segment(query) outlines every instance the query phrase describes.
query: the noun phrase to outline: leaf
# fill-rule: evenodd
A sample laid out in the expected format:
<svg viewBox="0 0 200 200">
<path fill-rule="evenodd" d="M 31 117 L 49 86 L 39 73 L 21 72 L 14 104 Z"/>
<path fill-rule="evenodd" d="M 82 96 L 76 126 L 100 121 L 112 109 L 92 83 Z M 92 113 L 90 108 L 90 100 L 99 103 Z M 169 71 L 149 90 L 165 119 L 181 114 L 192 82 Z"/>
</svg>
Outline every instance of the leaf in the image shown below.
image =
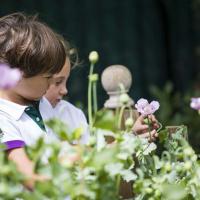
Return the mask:
<svg viewBox="0 0 200 200">
<path fill-rule="evenodd" d="M 158 147 L 155 145 L 156 144 L 152 142 L 152 143 L 145 145 L 144 148 L 143 154 L 146 155 L 148 155 Z"/>
<path fill-rule="evenodd" d="M 120 175 L 121 174 L 123 179 L 128 182 L 131 181 L 133 181 L 137 179 L 137 175 L 130 170 L 125 170 L 121 171 Z"/>
<path fill-rule="evenodd" d="M 168 135 L 168 130 L 166 129 L 164 129 L 160 131 L 158 136 L 159 138 L 159 142 L 162 143 L 167 140 L 169 136 L 168 137 L 169 133 Z"/>
<path fill-rule="evenodd" d="M 154 155 L 153 157 L 154 161 L 155 169 L 159 169 L 163 166 L 163 162 L 159 160 L 159 157 Z"/>
<path fill-rule="evenodd" d="M 51 119 L 45 122 L 45 124 L 53 130 L 53 132 L 57 134 L 61 140 L 65 140 L 69 141 L 70 138 L 69 137 L 70 134 L 66 131 L 68 131 L 68 129 L 67 125 L 60 120 L 56 118 L 52 119 Z"/>
<path fill-rule="evenodd" d="M 121 174 L 121 172 L 123 169 L 123 164 L 121 163 L 112 163 L 105 165 L 105 169 L 109 174 L 111 177 L 115 177 L 117 175 Z"/>
<path fill-rule="evenodd" d="M 116 116 L 115 116 L 113 111 L 109 110 L 101 110 L 97 112 L 95 117 L 93 126 L 97 128 L 104 129 L 112 131 L 115 131 L 116 129 Z"/>
<path fill-rule="evenodd" d="M 71 136 L 71 140 L 79 140 L 80 139 L 82 135 L 84 130 L 83 127 L 78 127 L 80 128 L 76 128 L 72 133 Z"/>
<path fill-rule="evenodd" d="M 106 130 L 102 130 L 98 129 L 96 133 L 97 135 L 97 151 L 99 151 L 105 147 L 107 143 L 106 142 L 104 135 L 104 131 Z"/>
</svg>

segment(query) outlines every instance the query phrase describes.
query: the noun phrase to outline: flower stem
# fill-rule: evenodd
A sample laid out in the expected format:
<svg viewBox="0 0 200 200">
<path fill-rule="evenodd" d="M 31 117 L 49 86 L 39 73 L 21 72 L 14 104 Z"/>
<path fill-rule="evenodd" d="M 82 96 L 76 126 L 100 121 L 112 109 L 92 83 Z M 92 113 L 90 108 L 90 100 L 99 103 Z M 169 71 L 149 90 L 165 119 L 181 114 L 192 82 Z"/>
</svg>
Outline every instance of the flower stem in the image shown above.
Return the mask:
<svg viewBox="0 0 200 200">
<path fill-rule="evenodd" d="M 163 127 L 161 123 L 159 122 L 158 121 L 159 127 L 157 130 L 158 133 L 162 128 Z"/>
<path fill-rule="evenodd" d="M 119 113 L 118 123 L 118 127 L 120 130 L 121 127 L 122 119 L 124 111 L 124 110 L 126 107 L 127 106 L 122 106 Z"/>
<path fill-rule="evenodd" d="M 88 92 L 88 112 L 89 128 L 91 132 L 92 130 L 93 121 L 92 112 L 92 80 L 91 82 L 90 78 L 93 73 L 94 65 L 95 64 L 91 63 L 90 68 L 89 77 Z"/>
<path fill-rule="evenodd" d="M 116 194 L 118 197 L 120 184 L 121 179 L 120 175 L 118 173 L 116 183 Z"/>
<path fill-rule="evenodd" d="M 94 111 L 94 115 L 96 113 L 98 109 L 97 98 L 97 86 L 96 81 L 95 81 L 92 86 L 93 88 L 93 97 Z"/>
<path fill-rule="evenodd" d="M 150 122 L 149 117 L 147 115 L 148 128 L 149 135 L 150 139 L 150 142 L 152 140 L 151 135 Z"/>
</svg>

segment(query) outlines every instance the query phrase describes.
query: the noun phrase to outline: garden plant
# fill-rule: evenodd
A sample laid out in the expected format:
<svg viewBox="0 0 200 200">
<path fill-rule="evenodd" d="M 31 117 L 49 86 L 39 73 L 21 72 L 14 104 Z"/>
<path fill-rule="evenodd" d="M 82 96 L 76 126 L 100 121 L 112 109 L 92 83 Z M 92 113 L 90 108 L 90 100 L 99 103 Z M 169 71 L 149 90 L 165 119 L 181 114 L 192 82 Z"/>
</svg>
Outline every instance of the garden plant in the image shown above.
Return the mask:
<svg viewBox="0 0 200 200">
<path fill-rule="evenodd" d="M 91 66 L 89 74 L 88 95 L 88 120 L 89 124 L 90 138 L 87 144 L 82 144 L 79 140 L 82 134 L 82 127 L 78 128 L 71 133 L 68 131 L 67 126 L 57 119 L 53 119 L 45 123 L 60 137 L 61 142 L 53 142 L 49 144 L 44 143 L 41 137 L 35 145 L 26 149 L 30 159 L 34 161 L 35 165 L 35 172 L 46 175 L 48 180 L 36 183 L 34 190 L 30 191 L 23 184 L 26 178 L 17 171 L 15 165 L 11 162 L 7 160 L 4 145 L 1 145 L 0 158 L 0 199 L 5 200 L 17 199 L 32 200 L 38 199 L 45 200 L 53 199 L 66 200 L 100 200 L 123 199 L 119 192 L 120 182 L 125 181 L 132 185 L 133 196 L 129 199 L 142 200 L 175 200 L 200 199 L 200 164 L 197 155 L 187 140 L 187 133 L 191 132 L 183 125 L 177 126 L 172 130 L 162 125 L 162 120 L 158 131 L 158 139 L 154 142 L 147 140 L 149 139 L 139 137 L 133 133 L 131 128 L 135 122 L 132 116 L 133 107 L 127 106 L 128 97 L 123 90 L 123 85 L 119 85 L 119 89 L 121 93 L 119 100 L 122 104 L 122 108 L 117 108 L 115 112 L 104 109 L 98 110 L 96 87 L 99 75 L 94 73 L 94 69 L 95 65 L 98 61 L 99 57 L 97 52 L 91 52 L 89 58 Z M 146 116 L 145 121 L 151 131 L 151 122 L 148 117 L 163 106 L 157 101 L 153 101 L 149 103 L 146 99 L 140 98 L 134 106 L 140 114 Z M 12 86 L 19 78 L 17 74 L 1 80 L 0 85 L 3 90 Z M 121 129 L 123 111 L 125 108 L 129 109 L 130 116 L 125 122 L 125 129 Z M 191 101 L 191 108 L 200 111 L 200 98 L 193 98 Z M 9 85 L 5 81 L 9 80 L 11 82 L 13 76 L 14 83 Z M 6 65 L 5 76 L 10 73 Z M 112 138 L 112 142 L 107 141 L 107 137 Z M 0 66 L 1 71 L 5 66 Z M 198 111 L 194 114 L 198 115 Z"/>
</svg>

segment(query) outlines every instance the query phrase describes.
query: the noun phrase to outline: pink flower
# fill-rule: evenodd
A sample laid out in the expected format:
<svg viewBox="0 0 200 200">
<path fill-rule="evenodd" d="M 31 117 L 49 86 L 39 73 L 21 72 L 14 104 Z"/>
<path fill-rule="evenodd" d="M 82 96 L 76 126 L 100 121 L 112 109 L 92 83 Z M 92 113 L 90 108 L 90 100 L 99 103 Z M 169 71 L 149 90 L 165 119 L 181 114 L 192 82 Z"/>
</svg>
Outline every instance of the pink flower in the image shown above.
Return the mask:
<svg viewBox="0 0 200 200">
<path fill-rule="evenodd" d="M 191 100 L 190 107 L 196 110 L 200 110 L 200 97 L 196 98 L 191 98 Z"/>
<path fill-rule="evenodd" d="M 147 100 L 142 98 L 140 99 L 139 99 L 135 105 L 135 107 L 139 113 L 140 113 L 145 116 L 152 114 L 157 110 L 159 109 L 160 105 L 158 101 L 153 101 L 149 104 Z"/>
<path fill-rule="evenodd" d="M 0 89 L 9 89 L 15 86 L 21 78 L 21 74 L 19 70 L 15 68 L 14 69 L 9 67 L 7 64 L 0 64 L 0 77 L 1 75 L 0 84 Z"/>
</svg>

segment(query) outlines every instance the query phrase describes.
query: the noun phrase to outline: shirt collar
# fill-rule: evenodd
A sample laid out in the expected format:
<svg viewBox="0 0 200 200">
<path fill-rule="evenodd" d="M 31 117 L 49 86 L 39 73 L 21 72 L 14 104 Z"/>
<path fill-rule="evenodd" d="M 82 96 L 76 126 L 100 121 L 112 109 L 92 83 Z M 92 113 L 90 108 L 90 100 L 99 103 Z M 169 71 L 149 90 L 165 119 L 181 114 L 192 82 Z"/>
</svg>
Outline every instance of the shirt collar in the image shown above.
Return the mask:
<svg viewBox="0 0 200 200">
<path fill-rule="evenodd" d="M 1 111 L 12 117 L 16 120 L 19 120 L 22 115 L 24 112 L 25 108 L 26 108 L 29 106 L 17 104 L 13 102 L 0 98 L 0 111 Z"/>
</svg>

